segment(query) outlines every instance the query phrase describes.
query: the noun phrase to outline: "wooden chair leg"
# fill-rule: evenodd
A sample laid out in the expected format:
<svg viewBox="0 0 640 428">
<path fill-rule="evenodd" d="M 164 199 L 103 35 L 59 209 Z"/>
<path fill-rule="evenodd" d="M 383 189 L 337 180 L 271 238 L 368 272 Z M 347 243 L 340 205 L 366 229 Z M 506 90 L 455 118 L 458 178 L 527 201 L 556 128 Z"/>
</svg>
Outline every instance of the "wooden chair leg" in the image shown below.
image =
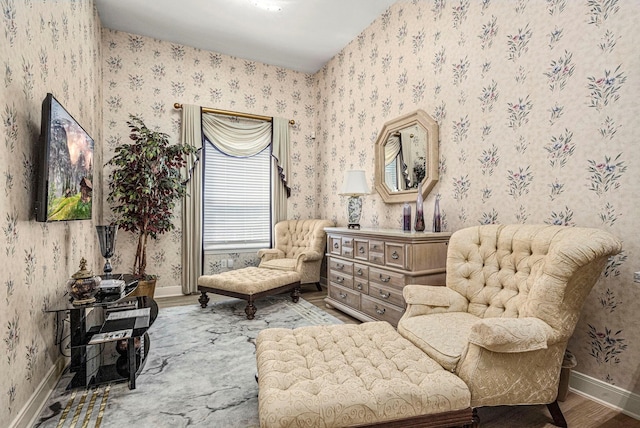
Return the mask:
<svg viewBox="0 0 640 428">
<path fill-rule="evenodd" d="M 316 286 L 318 291 L 322 291 L 322 287 L 319 281 L 318 283 L 317 281 Z"/>
<path fill-rule="evenodd" d="M 290 295 L 292 299 L 293 302 L 296 303 L 299 301 L 300 293 L 300 287 L 298 286 L 292 290 Z"/>
<path fill-rule="evenodd" d="M 206 291 L 201 291 L 201 295 L 198 300 L 202 308 L 206 308 L 208 303 L 210 299 L 208 298 L 207 293 Z"/>
<path fill-rule="evenodd" d="M 253 300 L 250 298 L 248 301 L 247 305 L 245 308 L 245 313 L 247 317 L 248 320 L 252 320 L 255 318 L 255 314 L 257 310 L 256 306 L 253 304 Z"/>
<path fill-rule="evenodd" d="M 473 423 L 464 425 L 463 428 L 479 428 L 480 426 L 480 419 L 478 415 L 477 410 L 476 408 L 473 408 L 472 413 L 472 422 Z"/>
<path fill-rule="evenodd" d="M 557 400 L 553 402 L 546 405 L 553 419 L 554 425 L 563 428 L 567 428 L 567 423 L 564 417 L 557 401 Z"/>
</svg>

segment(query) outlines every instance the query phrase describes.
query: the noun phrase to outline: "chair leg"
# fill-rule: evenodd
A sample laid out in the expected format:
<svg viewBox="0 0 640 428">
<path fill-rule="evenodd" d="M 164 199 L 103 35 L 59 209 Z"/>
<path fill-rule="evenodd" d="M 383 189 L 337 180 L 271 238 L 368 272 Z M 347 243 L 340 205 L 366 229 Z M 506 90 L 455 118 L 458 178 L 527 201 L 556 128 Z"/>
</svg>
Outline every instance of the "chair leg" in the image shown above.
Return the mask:
<svg viewBox="0 0 640 428">
<path fill-rule="evenodd" d="M 253 320 L 257 311 L 256 307 L 253 303 L 253 299 L 250 298 L 247 303 L 247 305 L 245 308 L 245 313 L 247 317 L 248 320 Z"/>
<path fill-rule="evenodd" d="M 210 299 L 208 298 L 207 293 L 206 291 L 201 291 L 201 295 L 198 300 L 202 308 L 206 308 L 208 303 Z"/>
<path fill-rule="evenodd" d="M 300 287 L 298 286 L 292 290 L 290 295 L 294 303 L 298 303 L 300 295 Z"/>
<path fill-rule="evenodd" d="M 317 281 L 316 286 L 318 291 L 322 291 L 322 287 L 319 281 L 318 283 Z"/>
<path fill-rule="evenodd" d="M 546 405 L 553 419 L 554 425 L 563 428 L 567 428 L 567 423 L 564 417 L 560 408 L 557 400 L 553 402 Z"/>
<path fill-rule="evenodd" d="M 462 428 L 479 428 L 480 426 L 480 419 L 478 415 L 477 410 L 476 408 L 473 408 L 472 413 L 472 422 L 473 423 L 464 425 Z"/>
</svg>

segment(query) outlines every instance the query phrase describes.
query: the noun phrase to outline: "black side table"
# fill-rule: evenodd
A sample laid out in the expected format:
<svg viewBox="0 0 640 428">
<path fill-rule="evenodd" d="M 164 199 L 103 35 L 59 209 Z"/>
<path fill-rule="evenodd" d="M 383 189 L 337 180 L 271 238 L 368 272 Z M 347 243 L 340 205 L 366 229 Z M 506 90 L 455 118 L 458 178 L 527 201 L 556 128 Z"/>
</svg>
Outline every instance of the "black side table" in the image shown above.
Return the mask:
<svg viewBox="0 0 640 428">
<path fill-rule="evenodd" d="M 147 331 L 156 319 L 158 312 L 157 303 L 151 298 L 147 296 L 130 296 L 137 287 L 138 282 L 133 275 L 115 275 L 109 277 L 123 279 L 126 283 L 125 289 L 119 294 L 96 294 L 96 301 L 85 305 L 73 305 L 71 301 L 65 307 L 48 311 L 68 313 L 70 322 L 70 342 L 71 354 L 70 371 L 75 374 L 66 389 L 92 386 L 105 383 L 129 381 L 129 389 L 134 389 L 136 378 L 144 365 L 150 346 L 150 341 Z M 114 306 L 125 310 L 129 308 L 141 309 L 150 308 L 148 319 L 141 323 L 136 317 L 130 319 L 133 332 L 130 337 L 126 339 L 126 355 L 120 357 L 115 361 L 103 352 L 108 346 L 117 344 L 118 339 L 94 344 L 89 343 L 94 335 L 107 332 L 118 327 L 110 326 L 109 321 L 104 322 L 105 312 L 114 310 Z M 87 319 L 89 313 L 97 310 L 98 319 L 92 322 Z M 136 351 L 136 342 L 143 343 Z"/>
</svg>

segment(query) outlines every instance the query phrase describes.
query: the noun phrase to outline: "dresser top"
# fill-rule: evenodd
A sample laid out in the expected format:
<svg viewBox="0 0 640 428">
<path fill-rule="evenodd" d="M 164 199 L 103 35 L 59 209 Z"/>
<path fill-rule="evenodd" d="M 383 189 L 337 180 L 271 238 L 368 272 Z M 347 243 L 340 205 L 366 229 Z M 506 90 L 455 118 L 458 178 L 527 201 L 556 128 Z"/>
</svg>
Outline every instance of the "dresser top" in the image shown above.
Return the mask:
<svg viewBox="0 0 640 428">
<path fill-rule="evenodd" d="M 324 230 L 328 233 L 340 234 L 354 236 L 371 237 L 381 239 L 391 238 L 400 240 L 423 241 L 448 241 L 448 240 L 452 233 L 450 232 L 418 232 L 414 231 L 408 232 L 403 232 L 402 230 L 390 229 L 360 228 L 362 229 L 350 229 L 346 227 L 325 227 Z"/>
</svg>

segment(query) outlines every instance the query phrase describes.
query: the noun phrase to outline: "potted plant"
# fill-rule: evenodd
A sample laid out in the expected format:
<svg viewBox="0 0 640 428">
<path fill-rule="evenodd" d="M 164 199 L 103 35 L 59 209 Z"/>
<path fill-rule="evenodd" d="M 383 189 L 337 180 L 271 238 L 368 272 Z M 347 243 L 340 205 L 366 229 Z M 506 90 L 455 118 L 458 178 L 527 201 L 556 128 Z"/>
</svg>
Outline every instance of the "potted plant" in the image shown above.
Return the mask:
<svg viewBox="0 0 640 428">
<path fill-rule="evenodd" d="M 146 273 L 147 261 L 147 245 L 149 237 L 155 239 L 160 235 L 173 230 L 172 213 L 177 201 L 186 195 L 186 180 L 182 177 L 181 170 L 186 164 L 187 156 L 195 152 L 195 147 L 179 144 L 170 145 L 167 134 L 150 130 L 139 117 L 130 114 L 130 119 L 127 123 L 131 131 L 130 135 L 131 143 L 118 146 L 115 150 L 115 156 L 106 163 L 113 168 L 109 176 L 109 192 L 107 200 L 117 218 L 115 222 L 121 229 L 137 234 L 137 246 L 132 272 L 141 280 L 151 280 L 150 292 L 145 294 L 153 295 L 155 287 L 155 277 Z"/>
</svg>

